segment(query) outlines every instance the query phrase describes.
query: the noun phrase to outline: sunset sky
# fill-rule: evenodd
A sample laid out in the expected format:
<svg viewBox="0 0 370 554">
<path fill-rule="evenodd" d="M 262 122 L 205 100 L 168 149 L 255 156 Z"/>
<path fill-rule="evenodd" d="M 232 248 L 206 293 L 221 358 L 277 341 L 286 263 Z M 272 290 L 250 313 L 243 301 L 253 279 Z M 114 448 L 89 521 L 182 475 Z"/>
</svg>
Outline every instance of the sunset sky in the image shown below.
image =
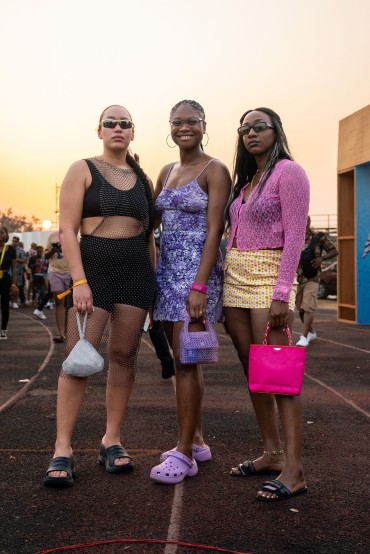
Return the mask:
<svg viewBox="0 0 370 554">
<path fill-rule="evenodd" d="M 101 144 L 95 131 L 100 113 L 108 105 L 115 103 L 127 106 L 137 127 L 133 150 L 140 154 L 141 165 L 154 182 L 162 165 L 177 159 L 177 151 L 168 149 L 165 141 L 169 130 L 168 120 L 171 107 L 181 99 L 193 98 L 205 107 L 209 142 L 206 152 L 225 161 L 231 170 L 239 118 L 246 109 L 268 106 L 280 114 L 294 158 L 305 168 L 311 183 L 311 214 L 335 214 L 338 124 L 340 120 L 370 103 L 370 0 L 266 0 L 258 2 L 247 0 L 131 0 L 63 0 L 0 0 L 1 98 L 0 152 L 1 211 L 11 208 L 18 214 L 54 220 L 56 184 L 60 185 L 70 164 L 76 160 L 101 153 Z"/>
</svg>

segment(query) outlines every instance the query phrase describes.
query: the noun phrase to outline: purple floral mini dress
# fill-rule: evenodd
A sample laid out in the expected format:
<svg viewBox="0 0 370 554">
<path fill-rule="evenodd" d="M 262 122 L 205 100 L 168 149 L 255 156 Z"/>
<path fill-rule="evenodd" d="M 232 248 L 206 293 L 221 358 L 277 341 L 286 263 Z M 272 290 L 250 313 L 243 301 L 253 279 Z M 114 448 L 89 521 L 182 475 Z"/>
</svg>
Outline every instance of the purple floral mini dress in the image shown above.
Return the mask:
<svg viewBox="0 0 370 554">
<path fill-rule="evenodd" d="M 154 320 L 167 321 L 184 321 L 186 317 L 186 300 L 199 268 L 202 253 L 206 237 L 206 224 L 207 218 L 208 196 L 200 187 L 197 180 L 212 160 L 211 159 L 193 181 L 176 189 L 166 188 L 169 175 L 174 165 L 172 165 L 165 181 L 164 186 L 156 201 L 156 210 L 161 213 L 163 230 L 157 269 L 157 295 L 154 310 Z M 220 321 L 222 308 L 222 258 L 220 250 L 217 259 L 208 281 L 207 302 L 207 318 L 209 322 L 214 323 Z"/>
</svg>

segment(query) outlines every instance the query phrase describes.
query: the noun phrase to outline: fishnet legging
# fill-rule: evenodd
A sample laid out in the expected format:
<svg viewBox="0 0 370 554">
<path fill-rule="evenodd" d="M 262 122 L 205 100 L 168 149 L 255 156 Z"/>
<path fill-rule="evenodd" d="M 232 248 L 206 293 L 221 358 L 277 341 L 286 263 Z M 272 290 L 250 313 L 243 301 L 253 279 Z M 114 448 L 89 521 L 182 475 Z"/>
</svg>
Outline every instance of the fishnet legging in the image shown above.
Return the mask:
<svg viewBox="0 0 370 554">
<path fill-rule="evenodd" d="M 94 312 L 88 316 L 85 337 L 98 351 L 100 346 L 105 327 L 109 321 L 108 358 L 108 376 L 107 383 L 111 386 L 124 387 L 132 384 L 135 378 L 137 355 L 139 349 L 143 325 L 146 315 L 146 311 L 135 306 L 115 304 L 111 314 L 100 308 L 94 308 Z M 67 316 L 67 335 L 66 358 L 79 339 L 76 317 L 73 309 L 69 309 Z M 65 374 L 62 368 L 61 377 L 66 378 L 77 378 Z"/>
</svg>

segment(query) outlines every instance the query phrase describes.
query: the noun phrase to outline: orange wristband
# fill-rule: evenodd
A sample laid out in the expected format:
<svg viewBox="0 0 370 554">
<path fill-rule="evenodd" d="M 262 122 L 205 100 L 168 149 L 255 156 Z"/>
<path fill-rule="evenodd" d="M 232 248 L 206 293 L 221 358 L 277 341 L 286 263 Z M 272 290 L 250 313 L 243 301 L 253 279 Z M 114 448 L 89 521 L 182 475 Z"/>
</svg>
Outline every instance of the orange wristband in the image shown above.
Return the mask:
<svg viewBox="0 0 370 554">
<path fill-rule="evenodd" d="M 73 288 L 74 288 L 80 285 L 87 283 L 87 279 L 83 279 L 78 281 L 77 281 L 73 284 L 71 288 L 67 290 L 62 293 L 58 294 L 57 297 L 59 300 L 63 299 L 63 298 L 72 292 Z"/>
</svg>

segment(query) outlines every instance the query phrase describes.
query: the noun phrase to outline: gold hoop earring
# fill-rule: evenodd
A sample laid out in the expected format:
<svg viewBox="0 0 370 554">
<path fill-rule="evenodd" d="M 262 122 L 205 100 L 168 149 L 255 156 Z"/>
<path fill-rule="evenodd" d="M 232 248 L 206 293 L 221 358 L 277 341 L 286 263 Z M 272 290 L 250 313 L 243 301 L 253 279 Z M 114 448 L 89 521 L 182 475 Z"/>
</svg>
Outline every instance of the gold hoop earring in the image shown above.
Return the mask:
<svg viewBox="0 0 370 554">
<path fill-rule="evenodd" d="M 172 134 L 168 134 L 168 136 L 166 138 L 166 142 L 167 146 L 171 148 L 175 148 L 177 146 L 176 144 L 173 146 L 172 146 L 168 143 L 168 139 L 171 135 Z"/>
<path fill-rule="evenodd" d="M 203 136 L 206 135 L 207 137 L 207 143 L 205 144 L 204 145 L 202 141 L 202 146 L 205 147 L 208 145 L 209 141 L 209 136 L 207 132 L 205 132 Z"/>
</svg>

